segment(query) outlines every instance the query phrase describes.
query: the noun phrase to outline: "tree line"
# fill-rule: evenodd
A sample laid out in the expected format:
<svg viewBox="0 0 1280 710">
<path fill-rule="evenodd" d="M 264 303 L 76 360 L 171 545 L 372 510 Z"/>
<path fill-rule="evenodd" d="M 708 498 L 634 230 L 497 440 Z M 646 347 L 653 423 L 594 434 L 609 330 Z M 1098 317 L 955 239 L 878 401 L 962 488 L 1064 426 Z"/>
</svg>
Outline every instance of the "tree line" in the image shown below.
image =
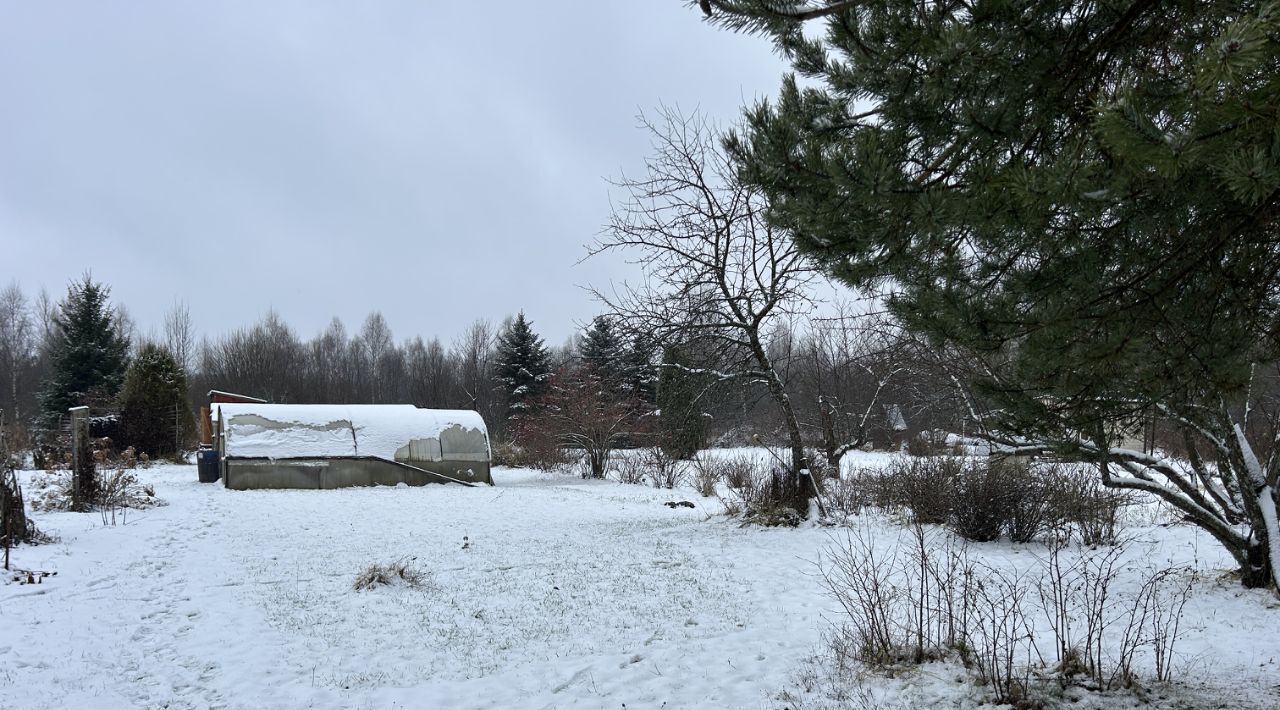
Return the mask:
<svg viewBox="0 0 1280 710">
<path fill-rule="evenodd" d="M 737 354 L 705 330 L 672 338 L 631 314 L 611 311 L 593 319 L 563 345 L 547 346 L 523 311 L 498 322 L 478 319 L 447 343 L 438 336 L 397 339 L 383 316 L 374 310 L 353 333 L 337 318 L 308 340 L 271 311 L 254 323 L 219 337 L 198 336 L 187 307 L 179 302 L 167 313 L 158 334 L 141 336 L 124 306 L 110 301 L 110 288 L 86 275 L 72 283 L 58 302 L 42 291 L 30 299 L 15 282 L 0 291 L 0 402 L 5 437 L 15 449 L 28 447 L 44 432 L 55 433 L 69 406 L 88 405 L 96 417 L 119 419 L 114 443 L 161 456 L 195 444 L 194 412 L 212 389 L 237 392 L 279 403 L 408 403 L 423 407 L 474 409 L 488 421 L 495 442 L 541 451 L 551 460 L 568 445 L 595 453 L 594 475 L 604 476 L 611 448 L 659 442 L 676 456 L 687 457 L 709 443 L 750 445 L 755 437 L 778 444 L 787 440 L 784 417 L 763 378 L 725 376 Z M 769 322 L 759 341 L 777 367 L 779 382 L 793 394 L 794 413 L 803 423 L 803 441 L 836 462 L 843 452 L 872 443 L 887 447 L 907 432 L 949 425 L 930 390 L 926 365 L 890 326 L 839 313 L 828 320 Z"/>
</svg>

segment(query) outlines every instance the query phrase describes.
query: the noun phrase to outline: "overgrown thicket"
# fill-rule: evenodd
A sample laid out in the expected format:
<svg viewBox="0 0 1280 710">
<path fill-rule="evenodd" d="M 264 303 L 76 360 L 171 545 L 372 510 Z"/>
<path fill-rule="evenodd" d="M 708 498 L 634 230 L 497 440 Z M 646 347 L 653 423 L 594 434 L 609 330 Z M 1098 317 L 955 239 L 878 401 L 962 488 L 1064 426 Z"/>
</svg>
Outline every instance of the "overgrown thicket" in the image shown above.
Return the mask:
<svg viewBox="0 0 1280 710">
<path fill-rule="evenodd" d="M 945 525 L 962 537 L 979 543 L 1005 538 L 1022 543 L 1071 537 L 1088 546 L 1115 544 L 1122 529 L 1122 513 L 1134 502 L 1132 494 L 1105 487 L 1092 466 L 972 457 L 901 457 L 886 467 L 854 470 L 842 480 L 829 480 L 823 484 L 829 495 L 828 509 L 850 515 L 869 509 L 905 515 L 918 525 Z"/>
<path fill-rule="evenodd" d="M 1147 680 L 1172 680 L 1183 607 L 1189 598 L 1192 573 L 1189 569 L 1142 568 L 1125 545 L 1093 548 L 1056 539 L 1030 567 L 1017 568 L 972 560 L 965 542 L 949 533 L 915 524 L 907 536 L 884 542 L 864 530 L 852 529 L 824 551 L 820 567 L 825 585 L 840 609 L 828 641 L 832 656 L 842 672 L 946 660 L 959 661 L 986 690 L 994 702 L 1025 708 L 1041 707 L 1071 685 L 1103 690 L 1130 688 Z M 1141 573 L 1121 575 L 1137 564 Z"/>
</svg>

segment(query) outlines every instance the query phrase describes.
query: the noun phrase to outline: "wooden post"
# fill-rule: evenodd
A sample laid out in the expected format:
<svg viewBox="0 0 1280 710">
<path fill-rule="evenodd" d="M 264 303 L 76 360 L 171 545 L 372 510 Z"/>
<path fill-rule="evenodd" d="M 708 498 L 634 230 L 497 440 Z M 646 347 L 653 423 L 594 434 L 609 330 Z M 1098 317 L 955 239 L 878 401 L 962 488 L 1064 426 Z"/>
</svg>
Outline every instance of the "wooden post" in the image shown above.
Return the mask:
<svg viewBox="0 0 1280 710">
<path fill-rule="evenodd" d="M 84 479 L 84 471 L 93 465 L 91 454 L 88 444 L 89 407 L 84 406 L 70 408 L 72 441 L 72 481 L 73 485 L 72 506 L 74 510 L 83 510 L 87 508 L 87 497 L 89 485 Z M 85 461 L 86 456 L 91 460 Z"/>
<path fill-rule="evenodd" d="M 200 406 L 200 444 L 207 446 L 212 444 L 212 429 L 210 417 L 210 408 L 207 406 Z"/>
</svg>

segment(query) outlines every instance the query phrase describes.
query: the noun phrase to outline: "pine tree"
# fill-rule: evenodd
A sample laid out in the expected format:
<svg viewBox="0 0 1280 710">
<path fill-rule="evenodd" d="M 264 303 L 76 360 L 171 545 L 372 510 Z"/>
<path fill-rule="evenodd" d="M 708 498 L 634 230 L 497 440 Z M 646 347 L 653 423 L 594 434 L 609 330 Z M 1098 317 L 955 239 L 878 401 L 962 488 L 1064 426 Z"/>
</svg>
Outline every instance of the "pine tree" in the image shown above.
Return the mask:
<svg viewBox="0 0 1280 710">
<path fill-rule="evenodd" d="M 522 310 L 499 335 L 496 350 L 496 378 L 506 396 L 508 407 L 508 417 L 531 413 L 537 409 L 538 403 L 546 392 L 550 375 L 549 357 L 542 338 L 534 333 Z"/>
<path fill-rule="evenodd" d="M 153 457 L 178 453 L 182 443 L 190 438 L 194 431 L 194 422 L 191 411 L 186 401 L 187 387 L 186 377 L 180 365 L 167 348 L 148 342 L 140 350 L 128 368 L 120 395 L 122 446 L 134 446 L 139 453 L 145 452 Z"/>
<path fill-rule="evenodd" d="M 72 406 L 113 401 L 124 379 L 129 343 L 120 333 L 109 304 L 109 287 L 96 283 L 86 274 L 81 281 L 72 283 L 53 320 L 53 331 L 50 346 L 51 374 L 41 395 L 41 406 L 47 421 L 55 421 Z"/>
<path fill-rule="evenodd" d="M 1280 584 L 1280 538 L 1275 487 L 1280 465 L 1270 442 L 1250 442 L 1247 400 L 1254 371 L 1280 358 L 1280 54 L 1280 3 L 1177 0 L 1166 2 L 936 2 L 773 0 L 711 0 L 701 4 L 714 23 L 769 36 L 806 82 L 788 77 L 777 99 L 749 109 L 745 127 L 727 141 L 742 178 L 766 192 L 771 222 L 790 231 L 798 246 L 830 273 L 856 287 L 892 286 L 891 311 L 958 362 L 967 362 L 989 415 L 982 418 L 988 434 L 1027 451 L 1044 448 L 1096 464 L 1105 484 L 1148 492 L 1165 500 L 1218 539 L 1239 562 L 1245 585 Z M 1114 437 L 1147 412 L 1156 412 L 1184 434 L 1193 473 L 1114 445 Z M 807 21 L 825 22 L 827 31 L 805 31 Z"/>
</svg>

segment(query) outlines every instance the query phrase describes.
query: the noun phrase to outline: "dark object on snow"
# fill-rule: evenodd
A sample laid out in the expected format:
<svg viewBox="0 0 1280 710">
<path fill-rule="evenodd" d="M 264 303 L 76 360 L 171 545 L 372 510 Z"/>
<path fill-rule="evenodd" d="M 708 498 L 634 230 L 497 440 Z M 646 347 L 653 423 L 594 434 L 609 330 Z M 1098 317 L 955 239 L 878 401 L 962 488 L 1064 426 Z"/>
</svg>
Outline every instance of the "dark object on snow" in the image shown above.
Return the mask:
<svg viewBox="0 0 1280 710">
<path fill-rule="evenodd" d="M 220 477 L 218 468 L 218 454 L 216 450 L 212 449 L 202 449 L 197 452 L 197 462 L 199 482 L 206 483 L 212 483 L 218 481 Z"/>
<path fill-rule="evenodd" d="M 674 509 L 680 507 L 694 508 L 696 507 L 694 503 L 690 501 L 670 501 L 663 503 L 668 507 Z"/>
</svg>

